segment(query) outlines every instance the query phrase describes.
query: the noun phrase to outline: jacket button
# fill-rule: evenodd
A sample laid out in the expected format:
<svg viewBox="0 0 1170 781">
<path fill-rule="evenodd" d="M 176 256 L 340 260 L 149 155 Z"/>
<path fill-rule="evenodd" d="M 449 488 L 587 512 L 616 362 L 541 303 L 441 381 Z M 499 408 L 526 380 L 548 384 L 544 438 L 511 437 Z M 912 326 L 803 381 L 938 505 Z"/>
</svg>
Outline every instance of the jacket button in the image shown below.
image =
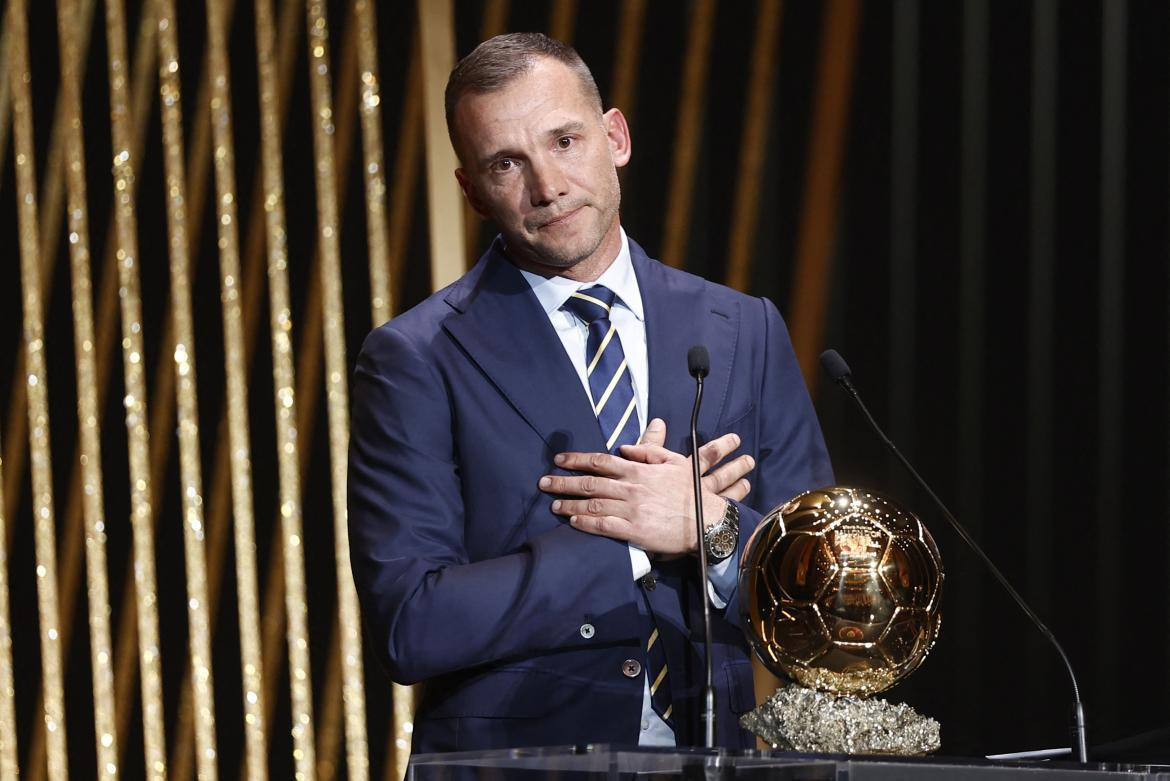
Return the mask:
<svg viewBox="0 0 1170 781">
<path fill-rule="evenodd" d="M 589 639 L 593 637 L 595 633 L 595 627 L 589 623 L 585 623 L 580 626 L 579 631 L 581 637 L 585 639 Z"/>
<path fill-rule="evenodd" d="M 643 588 L 648 591 L 653 591 L 656 586 L 656 578 L 653 573 L 648 573 L 641 578 L 640 582 Z"/>
<path fill-rule="evenodd" d="M 642 667 L 639 661 L 632 659 L 627 659 L 622 664 L 622 673 L 629 678 L 637 678 L 641 673 Z"/>
</svg>

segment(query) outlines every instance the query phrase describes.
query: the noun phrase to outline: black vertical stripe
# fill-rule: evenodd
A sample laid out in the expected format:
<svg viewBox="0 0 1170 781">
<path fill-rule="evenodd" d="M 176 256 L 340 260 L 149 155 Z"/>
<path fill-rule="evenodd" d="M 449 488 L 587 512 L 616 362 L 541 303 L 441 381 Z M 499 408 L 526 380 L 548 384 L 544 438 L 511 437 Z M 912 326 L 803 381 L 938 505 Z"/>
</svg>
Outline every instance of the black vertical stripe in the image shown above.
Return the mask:
<svg viewBox="0 0 1170 781">
<path fill-rule="evenodd" d="M 987 88 L 988 0 L 969 0 L 964 5 L 961 124 L 960 236 L 958 367 L 958 503 L 960 514 L 971 531 L 979 533 L 982 487 L 983 449 L 982 427 L 983 423 L 984 281 L 987 179 Z"/>
<path fill-rule="evenodd" d="M 1123 265 L 1125 257 L 1125 217 L 1127 4 L 1124 0 L 1107 0 L 1103 3 L 1102 52 L 1100 230 L 1098 340 L 1098 451 L 1095 583 L 1100 617 L 1097 670 L 1116 670 L 1117 658 L 1118 602 L 1121 592 L 1119 559 L 1123 517 L 1120 506 L 1123 408 Z M 1115 685 L 1101 682 L 1093 693 L 1099 716 L 1112 724 L 1116 711 Z"/>
<path fill-rule="evenodd" d="M 914 407 L 913 384 L 914 370 L 917 220 L 917 200 L 919 16 L 919 0 L 897 0 L 893 15 L 891 165 L 890 232 L 891 249 L 889 291 L 890 321 L 890 367 L 889 382 L 890 428 L 905 453 L 913 454 Z M 890 481 L 894 495 L 904 495 L 910 486 L 899 465 L 890 460 Z"/>
<path fill-rule="evenodd" d="M 1056 163 L 1058 13 L 1056 0 L 1036 0 L 1033 9 L 1031 101 L 1031 141 L 1027 391 L 1028 424 L 1026 438 L 1028 479 L 1026 540 L 1028 561 L 1026 595 L 1041 618 L 1048 619 L 1051 602 L 1052 462 L 1053 454 L 1052 431 L 1054 324 L 1053 292 L 1055 247 Z M 1040 701 L 1044 690 L 1037 673 L 1053 662 L 1051 649 L 1037 637 L 1028 642 L 1027 666 L 1031 701 Z"/>
<path fill-rule="evenodd" d="M 983 408 L 984 282 L 987 176 L 987 94 L 988 0 L 968 0 L 963 6 L 962 48 L 961 61 L 959 235 L 957 367 L 957 445 L 955 457 L 958 515 L 976 538 L 980 538 L 983 476 Z M 966 569 L 968 577 L 955 585 L 955 611 L 961 623 L 955 624 L 958 639 L 957 660 L 962 673 L 958 678 L 959 701 L 976 702 L 983 696 L 982 673 L 984 666 L 976 639 L 983 624 L 981 584 L 983 577 L 972 578 L 973 571 Z"/>
</svg>

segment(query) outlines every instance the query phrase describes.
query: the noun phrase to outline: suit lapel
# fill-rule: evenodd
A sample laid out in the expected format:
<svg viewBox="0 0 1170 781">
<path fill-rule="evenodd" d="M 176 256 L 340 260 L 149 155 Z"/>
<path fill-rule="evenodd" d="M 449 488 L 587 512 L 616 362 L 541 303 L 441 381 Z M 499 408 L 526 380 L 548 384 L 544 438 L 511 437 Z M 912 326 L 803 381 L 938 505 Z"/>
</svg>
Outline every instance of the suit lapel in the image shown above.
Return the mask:
<svg viewBox="0 0 1170 781">
<path fill-rule="evenodd" d="M 456 286 L 447 297 L 448 303 L 461 313 L 445 320 L 444 327 L 515 409 L 555 452 L 567 450 L 592 451 L 605 450 L 601 433 L 586 393 L 555 331 L 524 278 L 494 245 L 481 261 L 481 273 L 466 286 Z"/>
<path fill-rule="evenodd" d="M 704 397 L 698 424 L 701 442 L 724 432 L 715 431 L 725 403 L 738 332 L 739 309 L 717 305 L 705 291 L 706 282 L 692 275 L 672 270 L 648 258 L 640 246 L 630 240 L 631 256 L 642 296 L 646 322 L 650 386 L 649 418 L 660 417 L 667 422 L 668 448 L 689 453 L 689 429 L 695 386 L 687 368 L 687 352 L 693 345 L 700 344 L 707 346 L 711 359 L 711 371 L 704 383 Z"/>
</svg>

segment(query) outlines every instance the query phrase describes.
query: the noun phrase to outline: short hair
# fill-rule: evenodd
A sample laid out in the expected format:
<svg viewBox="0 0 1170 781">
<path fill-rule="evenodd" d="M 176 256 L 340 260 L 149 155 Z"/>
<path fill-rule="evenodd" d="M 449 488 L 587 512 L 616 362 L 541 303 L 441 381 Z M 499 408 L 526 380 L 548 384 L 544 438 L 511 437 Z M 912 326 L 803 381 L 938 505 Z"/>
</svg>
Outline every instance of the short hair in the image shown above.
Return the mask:
<svg viewBox="0 0 1170 781">
<path fill-rule="evenodd" d="M 496 36 L 483 42 L 457 63 L 450 75 L 445 89 L 445 112 L 449 134 L 454 143 L 454 113 L 459 100 L 468 93 L 482 94 L 503 88 L 521 76 L 531 71 L 540 57 L 553 59 L 569 67 L 576 74 L 587 97 L 596 103 L 599 111 L 602 107 L 601 97 L 591 71 L 573 47 L 540 33 L 509 33 Z"/>
</svg>

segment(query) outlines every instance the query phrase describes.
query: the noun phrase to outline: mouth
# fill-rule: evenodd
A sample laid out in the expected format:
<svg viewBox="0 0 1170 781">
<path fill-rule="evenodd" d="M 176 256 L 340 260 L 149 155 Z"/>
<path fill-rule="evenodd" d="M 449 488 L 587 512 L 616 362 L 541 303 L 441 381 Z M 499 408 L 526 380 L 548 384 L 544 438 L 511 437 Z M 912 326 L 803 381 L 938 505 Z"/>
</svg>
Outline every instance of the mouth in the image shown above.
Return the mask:
<svg viewBox="0 0 1170 781">
<path fill-rule="evenodd" d="M 580 206 L 565 212 L 549 220 L 538 225 L 538 230 L 542 230 L 552 228 L 556 228 L 564 225 L 571 221 L 585 206 Z"/>
</svg>

